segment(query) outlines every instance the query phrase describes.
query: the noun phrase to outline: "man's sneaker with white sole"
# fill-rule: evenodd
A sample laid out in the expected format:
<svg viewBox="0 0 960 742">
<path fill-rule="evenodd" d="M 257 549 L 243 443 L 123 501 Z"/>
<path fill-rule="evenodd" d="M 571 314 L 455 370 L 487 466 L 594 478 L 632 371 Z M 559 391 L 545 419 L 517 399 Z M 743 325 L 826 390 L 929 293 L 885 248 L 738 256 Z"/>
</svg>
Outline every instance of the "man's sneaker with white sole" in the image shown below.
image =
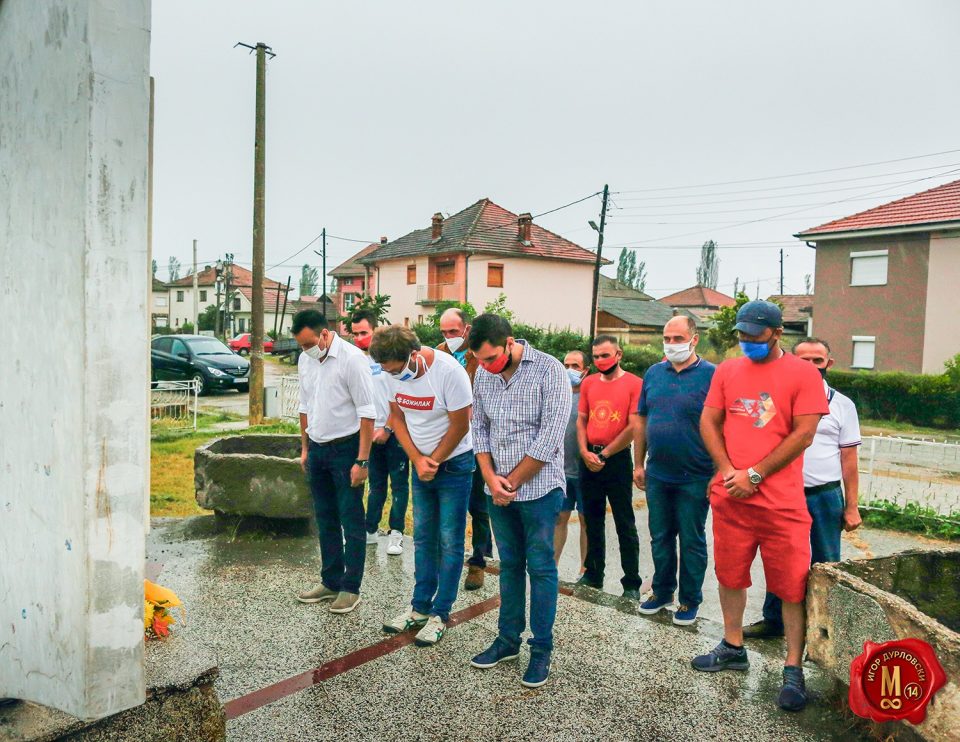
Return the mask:
<svg viewBox="0 0 960 742">
<path fill-rule="evenodd" d="M 445 633 L 445 623 L 437 616 L 434 615 L 429 617 L 426 623 L 423 627 L 417 634 L 415 640 L 415 645 L 423 647 L 432 646 L 438 643 Z"/>
<path fill-rule="evenodd" d="M 395 530 L 390 530 L 388 537 L 388 543 L 386 551 L 388 555 L 399 555 L 403 553 L 403 536 L 402 532 Z"/>
<path fill-rule="evenodd" d="M 375 532 L 366 534 L 366 546 L 377 545 L 379 542 L 379 532 Z"/>
<path fill-rule="evenodd" d="M 429 619 L 429 615 L 419 613 L 413 610 L 409 610 L 382 624 L 385 633 L 402 633 L 411 629 L 423 627 Z"/>
</svg>

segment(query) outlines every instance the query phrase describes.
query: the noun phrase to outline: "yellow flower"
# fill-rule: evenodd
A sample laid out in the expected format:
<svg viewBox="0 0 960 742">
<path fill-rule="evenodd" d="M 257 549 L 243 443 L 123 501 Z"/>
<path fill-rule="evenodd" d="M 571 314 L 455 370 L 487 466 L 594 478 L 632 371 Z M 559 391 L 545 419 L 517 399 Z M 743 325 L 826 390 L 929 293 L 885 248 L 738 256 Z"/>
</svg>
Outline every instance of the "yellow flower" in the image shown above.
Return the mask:
<svg viewBox="0 0 960 742">
<path fill-rule="evenodd" d="M 144 628 L 147 629 L 151 627 L 153 621 L 154 613 L 154 605 L 148 601 L 144 599 Z"/>
<path fill-rule="evenodd" d="M 181 606 L 181 602 L 174 592 L 168 589 L 155 584 L 148 580 L 144 580 L 145 599 L 156 606 L 171 607 Z"/>
</svg>

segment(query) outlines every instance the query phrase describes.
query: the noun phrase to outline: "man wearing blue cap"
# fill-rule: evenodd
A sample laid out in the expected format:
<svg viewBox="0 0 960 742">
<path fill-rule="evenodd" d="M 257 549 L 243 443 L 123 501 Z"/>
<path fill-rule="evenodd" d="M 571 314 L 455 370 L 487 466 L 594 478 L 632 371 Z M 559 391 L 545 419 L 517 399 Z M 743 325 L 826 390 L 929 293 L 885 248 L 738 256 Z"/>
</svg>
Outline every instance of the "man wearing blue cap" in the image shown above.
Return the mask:
<svg viewBox="0 0 960 742">
<path fill-rule="evenodd" d="M 802 666 L 805 628 L 804 601 L 810 561 L 810 517 L 805 500 L 802 470 L 802 453 L 813 441 L 820 418 L 829 411 L 820 375 L 813 365 L 784 352 L 780 346 L 782 316 L 779 307 L 763 300 L 745 303 L 738 312 L 736 327 L 744 357 L 726 361 L 717 368 L 704 404 L 700 433 L 718 471 L 711 486 L 715 566 L 724 621 L 724 638 L 713 650 L 692 660 L 693 668 L 706 672 L 749 669 L 749 660 L 743 645 L 743 617 L 752 562 L 760 549 L 767 589 L 781 598 L 787 653 L 778 705 L 785 710 L 800 711 L 807 702 Z"/>
</svg>

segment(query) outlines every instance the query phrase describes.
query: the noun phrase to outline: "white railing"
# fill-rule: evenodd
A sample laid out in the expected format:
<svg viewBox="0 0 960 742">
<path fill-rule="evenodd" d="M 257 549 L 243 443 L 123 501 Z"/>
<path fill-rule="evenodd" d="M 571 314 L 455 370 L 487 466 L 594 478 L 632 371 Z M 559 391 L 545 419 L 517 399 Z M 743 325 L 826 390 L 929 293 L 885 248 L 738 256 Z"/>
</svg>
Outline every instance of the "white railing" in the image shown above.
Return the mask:
<svg viewBox="0 0 960 742">
<path fill-rule="evenodd" d="M 299 378 L 297 374 L 292 375 L 285 375 L 280 378 L 280 396 L 281 418 L 299 420 Z"/>
<path fill-rule="evenodd" d="M 172 428 L 183 428 L 192 427 L 196 431 L 198 414 L 200 383 L 194 380 L 184 380 L 182 381 L 165 381 L 151 382 L 150 405 L 150 413 L 151 423 L 159 423 L 161 427 Z"/>
<path fill-rule="evenodd" d="M 942 517 L 956 516 L 960 511 L 960 444 L 897 437 L 869 436 L 864 439 L 860 459 L 860 502 L 868 507 L 871 502 L 883 500 L 905 506 L 911 503 L 934 511 Z"/>
</svg>

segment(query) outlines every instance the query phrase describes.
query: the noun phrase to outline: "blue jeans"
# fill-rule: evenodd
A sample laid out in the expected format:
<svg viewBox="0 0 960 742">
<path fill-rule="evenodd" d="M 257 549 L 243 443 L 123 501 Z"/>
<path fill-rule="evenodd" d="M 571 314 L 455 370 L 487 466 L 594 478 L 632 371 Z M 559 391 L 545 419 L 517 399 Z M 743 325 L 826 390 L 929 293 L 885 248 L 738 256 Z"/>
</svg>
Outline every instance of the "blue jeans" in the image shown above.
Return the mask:
<svg viewBox="0 0 960 742">
<path fill-rule="evenodd" d="M 436 615 L 446 622 L 458 592 L 459 580 L 463 565 L 466 518 L 472 480 L 476 464 L 472 449 L 442 463 L 433 480 L 425 482 L 420 479 L 414 469 L 413 484 L 415 566 L 415 584 L 412 602 L 413 611 L 427 615 Z"/>
<path fill-rule="evenodd" d="M 500 558 L 500 592 L 501 602 L 498 625 L 500 639 L 512 648 L 519 648 L 525 626 L 527 573 L 530 579 L 530 626 L 533 636 L 528 642 L 535 651 L 551 651 L 553 647 L 553 628 L 555 619 L 559 584 L 557 568 L 554 558 L 554 534 L 556 517 L 564 496 L 562 489 L 558 488 L 538 499 L 530 501 L 513 502 L 505 506 L 499 506 L 490 501 L 490 514 Z"/>
<path fill-rule="evenodd" d="M 409 496 L 409 460 L 393 434 L 382 444 L 373 444 L 370 451 L 369 466 L 369 488 L 366 512 L 366 533 L 375 533 L 378 528 L 387 496 L 389 479 L 391 498 L 391 506 L 389 516 L 389 528 L 403 533 L 405 526 L 405 519 Z"/>
<path fill-rule="evenodd" d="M 689 607 L 697 607 L 703 602 L 702 587 L 707 565 L 707 552 L 705 523 L 709 509 L 708 488 L 710 479 L 680 483 L 670 483 L 648 476 L 646 480 L 646 495 L 652 554 L 654 563 L 653 593 L 659 598 L 671 598 L 678 585 L 678 564 L 677 543 L 679 537 L 679 603 Z"/>
<path fill-rule="evenodd" d="M 812 519 L 811 532 L 811 564 L 840 561 L 841 545 L 841 535 L 845 503 L 842 488 L 838 486 L 806 496 L 807 507 Z M 772 593 L 767 591 L 763 607 L 764 620 L 778 627 L 782 627 L 782 600 Z"/>
<path fill-rule="evenodd" d="M 363 486 L 353 488 L 350 483 L 350 471 L 358 454 L 360 434 L 356 434 L 338 443 L 322 445 L 310 440 L 307 461 L 307 477 L 313 500 L 321 552 L 321 576 L 323 584 L 331 590 L 359 594 L 363 575 L 366 552 L 366 536 L 364 526 Z"/>
</svg>

